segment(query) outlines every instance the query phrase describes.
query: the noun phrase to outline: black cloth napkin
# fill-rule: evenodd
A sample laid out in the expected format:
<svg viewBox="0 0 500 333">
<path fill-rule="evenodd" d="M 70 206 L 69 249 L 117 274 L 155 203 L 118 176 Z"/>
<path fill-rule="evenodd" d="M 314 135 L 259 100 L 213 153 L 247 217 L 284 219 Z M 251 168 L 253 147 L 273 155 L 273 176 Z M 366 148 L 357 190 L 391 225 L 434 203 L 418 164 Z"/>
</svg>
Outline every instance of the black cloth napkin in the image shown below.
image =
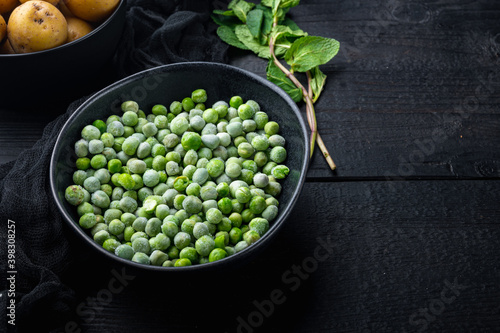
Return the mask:
<svg viewBox="0 0 500 333">
<path fill-rule="evenodd" d="M 15 331 L 21 327 L 33 327 L 32 332 L 42 332 L 49 330 L 64 331 L 65 319 L 72 310 L 75 292 L 61 282 L 61 276 L 75 260 L 75 252 L 68 240 L 63 237 L 63 221 L 50 194 L 49 183 L 49 168 L 50 158 L 58 133 L 71 114 L 85 101 L 85 97 L 70 104 L 66 112 L 47 125 L 40 140 L 30 149 L 24 151 L 16 161 L 0 165 L 0 215 L 2 219 L 0 254 L 1 271 L 0 298 L 0 332 Z M 117 78 L 121 78 L 139 71 L 159 65 L 187 61 L 202 61 L 225 62 L 228 47 L 217 38 L 214 25 L 209 18 L 215 2 L 204 0 L 127 0 L 126 24 L 112 65 Z M 11 310 L 9 290 L 15 289 L 15 327 L 9 324 Z M 45 323 L 34 323 L 35 318 L 45 318 Z M 12 245 L 9 252 L 8 244 L 15 245 L 15 258 Z M 12 261 L 8 261 L 10 252 Z"/>
</svg>

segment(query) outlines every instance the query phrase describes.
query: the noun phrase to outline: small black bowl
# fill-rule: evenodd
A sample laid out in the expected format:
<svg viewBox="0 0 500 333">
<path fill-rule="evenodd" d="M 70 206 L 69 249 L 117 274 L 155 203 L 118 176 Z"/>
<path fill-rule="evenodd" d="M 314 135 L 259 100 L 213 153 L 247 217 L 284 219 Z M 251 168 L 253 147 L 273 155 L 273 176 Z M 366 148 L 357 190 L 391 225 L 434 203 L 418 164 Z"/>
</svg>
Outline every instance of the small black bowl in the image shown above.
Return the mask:
<svg viewBox="0 0 500 333">
<path fill-rule="evenodd" d="M 29 111 L 34 109 L 38 112 L 42 108 L 65 105 L 70 101 L 96 90 L 95 86 L 102 80 L 103 68 L 110 63 L 119 41 L 125 21 L 126 1 L 121 0 L 118 6 L 109 18 L 104 21 L 90 33 L 72 42 L 54 48 L 36 52 L 23 54 L 0 54 L 0 108 L 19 109 Z"/>
<path fill-rule="evenodd" d="M 209 270 L 238 265 L 249 261 L 250 257 L 261 251 L 276 235 L 283 226 L 298 198 L 305 179 L 309 158 L 309 147 L 306 127 L 297 106 L 287 94 L 277 86 L 254 74 L 232 66 L 214 63 L 194 62 L 161 66 L 135 74 L 117 82 L 95 94 L 75 111 L 63 127 L 57 139 L 51 159 L 50 170 L 50 179 L 51 191 L 59 209 L 70 228 L 89 247 L 100 253 L 100 257 L 106 257 L 113 262 L 141 271 L 183 272 Z M 142 110 L 151 110 L 152 106 L 160 103 L 168 106 L 173 100 L 179 100 L 190 95 L 192 91 L 200 88 L 206 89 L 209 98 L 205 105 L 210 105 L 219 100 L 229 101 L 230 97 L 238 94 L 245 100 L 252 99 L 258 102 L 263 110 L 268 113 L 270 119 L 280 123 L 280 134 L 285 137 L 288 155 L 285 163 L 290 169 L 290 174 L 282 183 L 282 191 L 279 196 L 279 215 L 271 224 L 270 230 L 258 241 L 244 250 L 219 261 L 206 264 L 172 268 L 144 265 L 123 259 L 105 250 L 92 239 L 78 224 L 79 217 L 76 212 L 76 207 L 67 203 L 64 197 L 66 187 L 73 184 L 72 175 L 75 169 L 74 162 L 76 158 L 73 151 L 74 143 L 79 139 L 82 128 L 97 119 L 105 119 L 113 114 L 120 114 L 121 101 L 136 100 Z"/>
</svg>

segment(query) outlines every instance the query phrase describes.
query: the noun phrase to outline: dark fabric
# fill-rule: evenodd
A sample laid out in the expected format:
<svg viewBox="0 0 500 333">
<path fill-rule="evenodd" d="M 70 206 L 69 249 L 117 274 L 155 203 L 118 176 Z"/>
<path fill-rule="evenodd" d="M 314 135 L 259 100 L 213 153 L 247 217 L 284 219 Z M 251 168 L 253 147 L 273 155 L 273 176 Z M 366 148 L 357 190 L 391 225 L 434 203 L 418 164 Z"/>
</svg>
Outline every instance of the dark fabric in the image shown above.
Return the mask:
<svg viewBox="0 0 500 333">
<path fill-rule="evenodd" d="M 62 331 L 68 315 L 73 311 L 75 292 L 61 282 L 61 276 L 75 260 L 75 252 L 63 234 L 63 221 L 51 197 L 49 186 L 49 170 L 50 156 L 58 133 L 67 119 L 86 98 L 82 98 L 69 106 L 66 113 L 58 117 L 45 128 L 42 138 L 30 149 L 23 152 L 17 160 L 0 166 L 0 215 L 2 219 L 1 244 L 0 248 L 1 278 L 0 316 L 1 320 L 0 332 L 15 330 L 21 322 L 39 332 L 55 329 Z M 113 62 L 113 68 L 118 79 L 142 70 L 163 64 L 187 61 L 202 61 L 225 62 L 227 46 L 219 40 L 214 32 L 214 26 L 210 21 L 211 2 L 206 0 L 177 1 L 167 0 L 127 0 L 126 25 Z M 8 278 L 11 270 L 15 270 L 16 311 L 16 328 L 8 324 L 8 292 L 10 285 Z M 8 267 L 8 219 L 15 221 L 15 267 Z M 45 323 L 37 322 L 41 317 Z"/>
</svg>

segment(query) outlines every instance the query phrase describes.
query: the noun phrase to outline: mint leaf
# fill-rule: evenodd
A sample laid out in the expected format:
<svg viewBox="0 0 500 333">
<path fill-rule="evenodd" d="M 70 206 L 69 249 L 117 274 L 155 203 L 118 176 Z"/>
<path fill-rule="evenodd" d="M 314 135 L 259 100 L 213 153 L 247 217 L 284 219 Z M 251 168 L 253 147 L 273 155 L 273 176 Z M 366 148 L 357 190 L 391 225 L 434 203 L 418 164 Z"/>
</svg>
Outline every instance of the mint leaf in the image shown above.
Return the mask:
<svg viewBox="0 0 500 333">
<path fill-rule="evenodd" d="M 294 21 L 287 17 L 283 20 L 282 24 L 288 27 L 293 31 L 298 31 L 298 30 L 302 31 L 299 27 Z"/>
<path fill-rule="evenodd" d="M 248 13 L 247 18 L 247 25 L 251 33 L 254 37 L 258 37 L 260 36 L 261 28 L 264 16 L 264 12 L 262 10 L 258 9 L 253 9 Z"/>
<path fill-rule="evenodd" d="M 281 0 L 280 8 L 289 8 L 297 6 L 299 4 L 300 0 Z"/>
<path fill-rule="evenodd" d="M 222 40 L 228 44 L 233 46 L 244 50 L 248 50 L 249 48 L 244 45 L 238 38 L 235 33 L 234 30 L 229 27 L 225 26 L 220 26 L 217 30 L 217 34 L 221 39 Z"/>
<path fill-rule="evenodd" d="M 273 3 L 273 0 L 262 0 L 260 4 L 268 7 L 272 7 Z"/>
<path fill-rule="evenodd" d="M 231 28 L 234 29 L 236 25 L 240 25 L 241 21 L 235 16 L 212 15 L 211 15 L 212 20 L 218 25 L 221 26 L 226 26 Z"/>
<path fill-rule="evenodd" d="M 311 76 L 311 87 L 313 94 L 313 104 L 318 98 L 322 91 L 326 81 L 327 76 L 318 68 L 320 67 L 314 67 L 314 68 L 310 70 Z"/>
<path fill-rule="evenodd" d="M 244 23 L 246 23 L 247 19 L 247 15 L 250 10 L 255 6 L 255 4 L 246 2 L 247 1 L 241 0 L 234 0 L 229 3 L 228 8 L 233 10 L 234 14 Z"/>
<path fill-rule="evenodd" d="M 307 33 L 299 29 L 294 31 L 290 27 L 283 25 L 278 25 L 272 28 L 271 36 L 277 40 L 287 37 L 300 37 L 307 36 Z"/>
<path fill-rule="evenodd" d="M 332 59 L 338 52 L 339 48 L 339 42 L 333 39 L 315 36 L 306 36 L 298 39 L 294 42 L 285 54 L 285 60 L 291 67 L 293 71 L 304 72 L 318 66 L 326 63 Z"/>
<path fill-rule="evenodd" d="M 226 16 L 235 16 L 235 15 L 234 11 L 230 10 L 225 11 L 223 10 L 217 10 L 217 9 L 213 11 L 214 14 Z"/>
<path fill-rule="evenodd" d="M 274 60 L 270 60 L 266 69 L 267 79 L 282 89 L 296 102 L 300 102 L 303 97 L 301 89 L 297 88 L 293 83 L 276 65 L 273 61 Z"/>
<path fill-rule="evenodd" d="M 254 38 L 247 25 L 239 25 L 235 27 L 235 33 L 238 39 L 249 49 L 256 53 L 259 57 L 267 59 L 271 57 L 269 47 L 264 45 L 261 45 L 258 39 Z"/>
</svg>

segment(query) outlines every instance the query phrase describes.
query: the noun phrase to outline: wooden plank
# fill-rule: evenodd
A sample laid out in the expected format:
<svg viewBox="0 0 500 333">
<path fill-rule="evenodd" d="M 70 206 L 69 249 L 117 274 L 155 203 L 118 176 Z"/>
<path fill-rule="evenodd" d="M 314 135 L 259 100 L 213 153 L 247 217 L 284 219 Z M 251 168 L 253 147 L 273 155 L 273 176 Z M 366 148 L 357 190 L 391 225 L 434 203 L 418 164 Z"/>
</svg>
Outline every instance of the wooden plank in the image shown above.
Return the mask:
<svg viewBox="0 0 500 333">
<path fill-rule="evenodd" d="M 78 290 L 78 302 L 82 302 L 78 325 L 86 331 L 111 331 L 118 326 L 124 332 L 169 330 L 179 332 L 216 329 L 221 332 L 414 332 L 421 330 L 448 332 L 493 331 L 500 326 L 499 249 L 500 226 L 499 219 L 500 181 L 412 181 L 399 184 L 388 182 L 307 183 L 299 202 L 278 238 L 258 257 L 246 266 L 233 270 L 194 276 L 136 276 L 125 288 L 103 304 L 92 305 L 87 300 L 104 294 L 112 275 L 109 267 L 99 268 L 95 262 L 80 262 L 71 273 L 79 279 L 68 277 L 67 282 Z"/>
</svg>

